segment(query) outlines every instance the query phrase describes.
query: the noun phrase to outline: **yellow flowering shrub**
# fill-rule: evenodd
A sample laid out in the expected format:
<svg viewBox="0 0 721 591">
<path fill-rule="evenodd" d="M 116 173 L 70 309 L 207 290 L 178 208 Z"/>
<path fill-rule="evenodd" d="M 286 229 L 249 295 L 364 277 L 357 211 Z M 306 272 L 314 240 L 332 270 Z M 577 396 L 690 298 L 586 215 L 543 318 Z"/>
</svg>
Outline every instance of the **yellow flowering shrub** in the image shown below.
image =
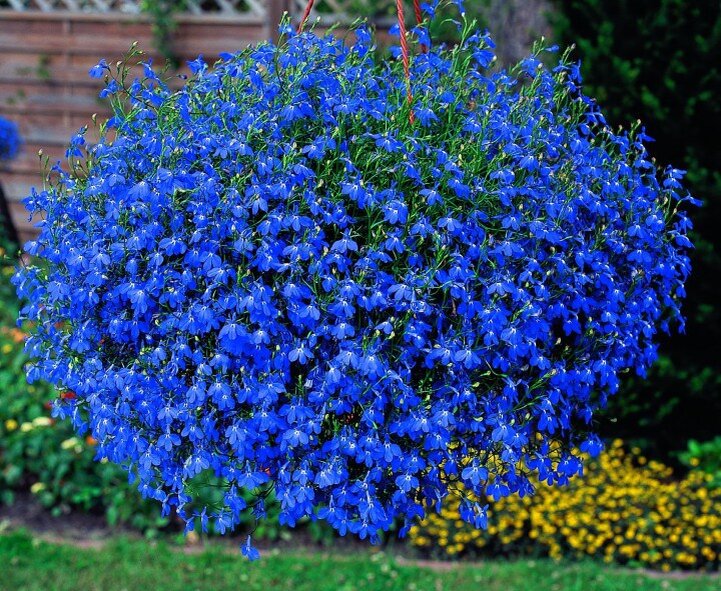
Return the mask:
<svg viewBox="0 0 721 591">
<path fill-rule="evenodd" d="M 471 554 L 545 554 L 554 558 L 591 556 L 610 562 L 643 565 L 661 570 L 682 569 L 717 569 L 721 561 L 721 489 L 708 487 L 711 476 L 700 472 L 692 472 L 682 480 L 674 479 L 670 468 L 661 463 L 645 459 L 636 448 L 627 454 L 621 441 L 615 441 L 598 459 L 588 462 L 584 476 L 573 479 L 567 487 L 550 487 L 540 482 L 534 496 L 521 499 L 516 496 L 490 503 L 488 530 L 475 530 L 460 520 L 457 500 L 450 497 L 439 514 L 433 513 L 409 532 L 410 543 L 428 552 L 453 557 Z"/>
</svg>

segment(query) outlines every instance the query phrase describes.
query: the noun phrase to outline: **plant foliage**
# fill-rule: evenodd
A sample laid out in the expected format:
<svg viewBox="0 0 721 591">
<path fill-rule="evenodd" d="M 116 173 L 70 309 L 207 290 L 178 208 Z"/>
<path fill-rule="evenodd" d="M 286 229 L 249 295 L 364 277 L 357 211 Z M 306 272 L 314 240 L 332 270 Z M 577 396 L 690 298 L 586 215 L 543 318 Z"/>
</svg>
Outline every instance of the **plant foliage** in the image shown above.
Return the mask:
<svg viewBox="0 0 721 591">
<path fill-rule="evenodd" d="M 704 201 L 703 207 L 694 213 L 694 273 L 688 284 L 688 297 L 684 305 L 688 319 L 685 335 L 666 340 L 661 347 L 662 358 L 645 381 L 630 380 L 608 410 L 618 421 L 605 427 L 605 434 L 645 441 L 652 453 L 665 455 L 685 448 L 688 439 L 711 439 L 720 434 L 717 417 L 721 411 L 721 370 L 718 361 L 718 344 L 721 340 L 721 259 L 718 232 L 721 221 L 721 145 L 717 139 L 721 134 L 721 70 L 718 63 L 721 52 L 721 4 L 716 0 L 556 0 L 557 10 L 556 29 L 559 42 L 577 44 L 576 54 L 582 60 L 588 91 L 600 101 L 610 124 L 615 127 L 641 116 L 655 142 L 650 147 L 651 154 L 662 164 L 673 163 L 688 169 L 688 184 L 693 194 Z"/>
</svg>

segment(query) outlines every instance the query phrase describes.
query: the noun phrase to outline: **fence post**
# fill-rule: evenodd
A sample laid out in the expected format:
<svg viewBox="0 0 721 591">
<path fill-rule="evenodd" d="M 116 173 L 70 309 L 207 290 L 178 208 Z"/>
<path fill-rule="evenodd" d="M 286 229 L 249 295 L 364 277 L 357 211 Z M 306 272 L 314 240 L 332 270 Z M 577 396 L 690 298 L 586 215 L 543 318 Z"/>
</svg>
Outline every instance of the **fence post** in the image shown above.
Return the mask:
<svg viewBox="0 0 721 591">
<path fill-rule="evenodd" d="M 292 0 L 268 0 L 267 20 L 266 24 L 269 32 L 269 36 L 273 41 L 277 41 L 278 37 L 278 26 L 285 12 L 291 13 L 292 4 Z"/>
</svg>

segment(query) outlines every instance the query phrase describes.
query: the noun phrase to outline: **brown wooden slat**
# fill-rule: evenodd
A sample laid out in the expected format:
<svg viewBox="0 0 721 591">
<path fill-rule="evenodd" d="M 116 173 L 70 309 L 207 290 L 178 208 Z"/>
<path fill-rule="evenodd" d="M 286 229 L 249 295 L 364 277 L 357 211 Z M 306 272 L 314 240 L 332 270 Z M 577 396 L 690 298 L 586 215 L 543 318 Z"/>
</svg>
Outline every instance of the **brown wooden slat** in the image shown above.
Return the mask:
<svg viewBox="0 0 721 591">
<path fill-rule="evenodd" d="M 9 202 L 9 210 L 15 226 L 20 236 L 22 243 L 33 238 L 37 233 L 37 229 L 35 225 L 40 218 L 36 216 L 33 220 L 29 220 L 29 213 L 21 202 Z"/>
<path fill-rule="evenodd" d="M 30 188 L 42 186 L 43 180 L 43 176 L 38 167 L 38 172 L 33 174 L 17 172 L 13 170 L 7 170 L 0 173 L 0 180 L 2 181 L 6 194 L 15 196 L 15 199 L 23 198 L 30 193 Z"/>
<path fill-rule="evenodd" d="M 78 55 L 111 56 L 122 56 L 136 40 L 142 49 L 152 50 L 152 35 L 148 25 L 115 29 L 99 34 L 97 30 L 66 32 L 56 27 L 33 27 L 28 30 L 6 27 L 5 22 L 0 37 L 0 53 L 45 53 L 49 54 L 60 52 Z M 173 45 L 181 54 L 196 54 L 202 52 L 216 55 L 221 52 L 233 50 L 251 43 L 262 41 L 267 37 L 265 30 L 256 26 L 240 25 L 232 27 L 203 27 L 200 32 L 191 27 L 179 27 L 174 37 Z"/>
<path fill-rule="evenodd" d="M 83 126 L 91 123 L 90 117 L 93 113 L 89 111 L 59 116 L 52 113 L 41 112 L 29 113 L 17 109 L 3 108 L 0 104 L 0 115 L 13 120 L 18 123 L 22 135 L 25 141 L 43 146 L 52 145 L 65 145 L 73 133 Z M 96 109 L 100 117 L 108 114 Z"/>
<path fill-rule="evenodd" d="M 10 202 L 11 213 L 23 241 L 34 237 L 37 231 L 20 201 L 30 194 L 32 186 L 42 186 L 43 178 L 37 153 L 40 148 L 52 161 L 64 160 L 65 147 L 69 139 L 80 127 L 91 124 L 92 113 L 98 113 L 101 120 L 109 115 L 108 105 L 96 97 L 104 82 L 88 77 L 88 71 L 102 56 L 110 62 L 122 58 L 135 39 L 157 65 L 164 63 L 154 48 L 150 22 L 144 17 L 119 14 L 51 13 L 21 13 L 0 9 L 0 114 L 17 122 L 26 143 L 17 160 L 0 169 L 0 179 Z M 220 52 L 238 50 L 250 44 L 262 41 L 273 35 L 276 25 L 256 16 L 233 18 L 222 16 L 189 16 L 181 17 L 173 38 L 173 49 L 182 64 L 202 53 L 211 64 Z M 91 129 L 87 134 L 91 142 L 95 136 Z"/>
<path fill-rule="evenodd" d="M 111 23 L 127 23 L 150 22 L 150 18 L 142 15 L 124 13 L 120 12 L 101 13 L 95 12 L 72 12 L 59 10 L 55 12 L 29 11 L 18 11 L 6 9 L 0 9 L 0 20 L 19 23 L 38 21 L 49 22 L 58 21 L 62 22 L 70 20 L 75 23 L 92 23 L 104 25 Z M 202 24 L 235 25 L 239 24 L 260 26 L 264 24 L 262 17 L 255 15 L 240 15 L 205 14 L 201 15 L 191 14 L 179 14 L 176 19 L 179 25 L 188 25 Z"/>
<path fill-rule="evenodd" d="M 48 87 L 52 88 L 63 87 L 79 87 L 95 89 L 98 93 L 103 86 L 104 82 L 89 75 L 90 68 L 96 64 L 99 58 L 95 55 L 90 56 L 64 55 L 59 53 L 49 54 L 15 53 L 4 55 L 0 63 L 0 95 L 4 86 Z M 152 54 L 146 54 L 140 61 L 151 59 L 156 66 L 156 71 L 162 72 L 163 58 Z M 177 54 L 180 60 L 194 59 L 198 56 L 194 52 L 187 55 Z M 208 54 L 207 60 L 212 61 L 216 56 Z M 184 64 L 179 70 L 187 73 L 187 68 Z M 138 65 L 137 75 L 142 76 L 142 71 Z M 166 75 L 172 78 L 174 73 L 170 72 Z"/>
<path fill-rule="evenodd" d="M 14 97 L 7 97 L 13 99 L 5 103 L 6 96 L 0 96 L 0 112 L 9 114 L 14 113 L 26 113 L 43 121 L 52 128 L 59 125 L 64 127 L 68 125 L 55 116 L 58 112 L 64 113 L 69 117 L 79 117 L 85 125 L 94 112 L 108 111 L 107 105 L 93 94 L 83 95 L 78 93 L 63 95 L 59 94 L 53 99 L 52 95 L 37 94 L 26 97 L 22 101 Z"/>
<path fill-rule="evenodd" d="M 40 172 L 40 152 L 49 158 L 52 163 L 65 158 L 66 145 L 44 143 L 41 145 L 34 143 L 29 144 L 27 143 L 22 146 L 20 153 L 13 163 L 11 168 L 6 166 L 5 170 L 0 171 L 0 180 L 5 179 L 8 174 L 18 174 L 22 173 L 35 174 Z"/>
</svg>

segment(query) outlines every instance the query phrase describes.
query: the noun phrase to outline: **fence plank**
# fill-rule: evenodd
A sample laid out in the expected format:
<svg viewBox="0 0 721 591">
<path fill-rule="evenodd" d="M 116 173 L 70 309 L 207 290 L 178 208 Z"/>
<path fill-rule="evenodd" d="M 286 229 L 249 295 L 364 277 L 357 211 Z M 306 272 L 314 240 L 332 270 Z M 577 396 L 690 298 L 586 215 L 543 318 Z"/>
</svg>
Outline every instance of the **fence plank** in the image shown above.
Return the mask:
<svg viewBox="0 0 721 591">
<path fill-rule="evenodd" d="M 102 57 L 110 61 L 120 59 L 134 41 L 159 63 L 153 44 L 151 21 L 131 8 L 138 0 L 71 0 L 80 11 L 59 10 L 64 1 L 13 0 L 8 3 L 17 10 L 0 9 L 0 115 L 16 121 L 25 140 L 23 152 L 17 160 L 0 168 L 0 179 L 10 202 L 11 210 L 23 240 L 31 237 L 35 231 L 19 201 L 29 194 L 32 186 L 42 185 L 42 177 L 37 156 L 39 148 L 53 160 L 62 159 L 67 141 L 81 126 L 89 124 L 93 112 L 105 117 L 109 110 L 97 97 L 103 82 L 88 77 L 88 69 Z M 285 11 L 293 14 L 300 0 L 216 0 L 213 12 L 203 12 L 214 3 L 196 2 L 195 14 L 180 15 L 172 41 L 173 50 L 182 61 L 193 59 L 202 53 L 211 64 L 220 52 L 238 50 L 250 44 L 277 36 L 278 25 Z M 329 0 L 343 9 L 349 0 Z M 318 4 L 322 13 L 331 5 L 322 0 Z M 125 12 L 117 10 L 125 5 Z"/>
<path fill-rule="evenodd" d="M 108 116 L 108 108 L 97 97 L 103 82 L 88 77 L 88 70 L 101 56 L 109 60 L 120 59 L 134 40 L 151 55 L 158 53 L 153 49 L 151 25 L 145 18 L 125 14 L 91 14 L 54 11 L 45 13 L 0 10 L 0 115 L 16 121 L 25 140 L 21 156 L 0 170 L 0 179 L 11 202 L 11 212 L 23 239 L 30 237 L 35 231 L 19 201 L 29 194 L 32 186 L 42 186 L 42 176 L 37 154 L 39 148 L 54 161 L 63 158 L 65 146 L 70 136 L 82 126 L 88 124 L 93 113 Z M 229 18 L 227 5 L 224 14 L 181 17 L 172 43 L 181 60 L 193 59 L 202 52 L 210 62 L 222 51 L 235 50 L 268 38 L 270 29 L 256 3 L 254 12 Z"/>
</svg>

